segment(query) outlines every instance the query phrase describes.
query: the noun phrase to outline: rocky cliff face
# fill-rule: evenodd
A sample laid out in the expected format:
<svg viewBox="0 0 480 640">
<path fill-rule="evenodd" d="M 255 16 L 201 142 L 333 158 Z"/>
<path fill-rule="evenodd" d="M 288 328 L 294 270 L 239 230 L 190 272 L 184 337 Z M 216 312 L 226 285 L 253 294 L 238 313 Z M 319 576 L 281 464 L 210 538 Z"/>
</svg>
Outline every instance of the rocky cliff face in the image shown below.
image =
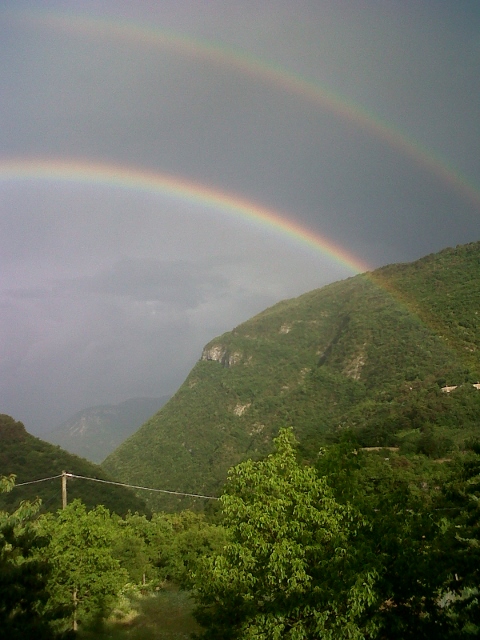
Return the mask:
<svg viewBox="0 0 480 640">
<path fill-rule="evenodd" d="M 225 367 L 230 367 L 242 361 L 242 355 L 239 351 L 229 352 L 228 348 L 220 344 L 213 344 L 215 345 L 210 345 L 204 348 L 202 353 L 201 360 L 218 362 Z"/>
</svg>

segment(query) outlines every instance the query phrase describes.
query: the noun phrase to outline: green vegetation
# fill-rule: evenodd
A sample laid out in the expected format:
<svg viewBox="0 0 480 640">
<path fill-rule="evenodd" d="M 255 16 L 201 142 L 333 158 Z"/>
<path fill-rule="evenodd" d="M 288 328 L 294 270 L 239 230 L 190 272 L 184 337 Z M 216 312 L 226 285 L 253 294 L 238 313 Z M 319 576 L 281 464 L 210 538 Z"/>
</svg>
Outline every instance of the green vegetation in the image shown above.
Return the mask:
<svg viewBox="0 0 480 640">
<path fill-rule="evenodd" d="M 314 467 L 301 459 L 291 429 L 282 429 L 275 441 L 275 451 L 262 460 L 246 460 L 230 470 L 219 511 L 210 517 L 190 511 L 172 514 L 158 513 L 150 518 L 132 513 L 123 518 L 100 506 L 88 511 L 78 500 L 56 514 L 38 515 L 38 505 L 25 505 L 13 515 L 0 514 L 0 614 L 12 638 L 55 640 L 75 632 L 79 639 L 108 638 L 144 640 L 197 637 L 246 640 L 255 638 L 393 640 L 426 639 L 458 640 L 479 637 L 480 619 L 478 614 L 480 526 L 480 443 L 471 440 L 465 453 L 455 454 L 449 463 L 422 456 L 405 456 L 397 451 L 360 449 L 353 432 L 345 432 L 340 442 L 320 450 Z M 192 617 L 192 596 L 196 603 L 195 622 Z M 11 488 L 12 478 L 3 482 Z"/>
<path fill-rule="evenodd" d="M 480 242 L 447 250 L 410 264 L 392 265 L 369 274 L 357 276 L 275 305 L 207 345 L 201 358 L 175 396 L 102 464 L 107 471 L 126 482 L 179 491 L 219 496 L 229 468 L 247 458 L 258 459 L 271 451 L 272 440 L 282 425 L 294 424 L 303 457 L 313 461 L 320 446 L 336 441 L 346 429 L 355 431 L 362 446 L 398 446 L 405 453 L 444 457 L 464 447 L 465 440 L 479 433 L 480 391 L 471 386 L 480 380 L 480 310 Z M 152 509 L 203 508 L 204 501 L 156 495 L 147 498 Z M 449 394 L 440 391 L 444 385 L 459 385 Z"/>
<path fill-rule="evenodd" d="M 130 612 L 134 611 L 134 615 L 127 615 L 117 619 L 115 615 L 103 623 L 101 628 L 79 631 L 79 639 L 84 640 L 186 640 L 201 632 L 201 628 L 193 616 L 193 601 L 187 592 L 180 590 L 174 586 L 170 585 L 155 594 L 145 595 L 129 599 Z"/>
<path fill-rule="evenodd" d="M 63 470 L 76 475 L 107 480 L 112 479 L 100 467 L 65 451 L 59 447 L 45 442 L 29 434 L 23 424 L 4 414 L 0 414 L 0 469 L 3 474 L 15 474 L 17 484 L 59 475 Z M 70 478 L 68 482 L 69 501 L 79 497 L 89 508 L 101 504 L 120 514 L 137 511 L 144 513 L 148 511 L 144 502 L 128 489 Z M 14 491 L 0 495 L 0 509 L 11 511 L 20 505 L 23 500 L 33 500 L 38 496 L 42 501 L 42 510 L 55 511 L 62 505 L 61 488 L 61 480 L 57 480 L 16 487 Z"/>
<path fill-rule="evenodd" d="M 22 640 L 33 638 L 40 640 L 53 640 L 61 637 L 56 635 L 49 624 L 63 613 L 52 606 L 47 614 L 46 607 L 48 599 L 46 590 L 49 573 L 49 565 L 44 553 L 47 540 L 37 535 L 34 530 L 31 521 L 38 512 L 40 504 L 38 500 L 32 503 L 23 502 L 13 513 L 0 512 L 0 637 L 11 640 Z M 14 488 L 14 477 L 0 477 L 0 493 L 8 493 Z"/>
<path fill-rule="evenodd" d="M 81 502 L 75 501 L 55 516 L 49 514 L 40 520 L 38 528 L 39 532 L 49 540 L 48 547 L 42 552 L 49 557 L 50 575 L 47 587 L 49 598 L 49 605 L 55 608 L 71 609 L 71 628 L 76 631 L 79 623 L 88 626 L 100 615 L 108 614 L 113 608 L 118 594 L 129 578 L 127 571 L 121 567 L 119 559 L 113 557 L 110 549 L 116 536 L 110 513 L 101 505 L 88 512 Z"/>
<path fill-rule="evenodd" d="M 277 451 L 261 462 L 247 461 L 230 471 L 222 503 L 226 527 L 230 534 L 228 543 L 220 553 L 207 560 L 196 581 L 197 596 L 202 606 L 197 616 L 208 629 L 207 638 L 361 638 L 376 630 L 365 613 L 375 600 L 373 586 L 378 577 L 374 569 L 361 563 L 353 550 L 352 540 L 367 523 L 359 513 L 348 505 L 338 503 L 325 478 L 318 475 L 313 468 L 298 463 L 295 457 L 292 432 L 284 430 L 276 441 Z"/>
<path fill-rule="evenodd" d="M 112 637 L 139 638 L 183 638 L 187 632 L 201 629 L 192 617 L 193 604 L 187 593 L 179 590 L 179 586 L 188 586 L 199 559 L 218 551 L 225 543 L 224 529 L 219 525 L 208 522 L 204 515 L 187 512 L 179 514 L 159 513 L 150 518 L 135 513 L 122 517 L 111 513 L 101 505 L 89 510 L 78 499 L 56 513 L 39 513 L 40 501 L 33 503 L 25 503 L 13 513 L 0 512 L 0 638 L 54 640 L 73 637 Z M 14 477 L 1 479 L 3 489 L 10 491 L 14 488 Z"/>
<path fill-rule="evenodd" d="M 228 541 L 222 551 L 204 560 L 196 571 L 197 616 L 206 629 L 203 637 L 246 640 L 251 638 L 328 639 L 352 638 L 374 640 L 441 639 L 446 640 L 476 638 L 480 631 L 480 618 L 478 614 L 480 519 L 480 444 L 472 443 L 472 450 L 450 466 L 428 463 L 422 470 L 423 481 L 406 466 L 402 456 L 385 457 L 386 451 L 371 454 L 358 449 L 351 435 L 321 453 L 315 470 L 296 460 L 290 430 L 282 430 L 276 441 L 276 451 L 264 460 L 243 462 L 230 472 L 222 502 Z"/>
</svg>

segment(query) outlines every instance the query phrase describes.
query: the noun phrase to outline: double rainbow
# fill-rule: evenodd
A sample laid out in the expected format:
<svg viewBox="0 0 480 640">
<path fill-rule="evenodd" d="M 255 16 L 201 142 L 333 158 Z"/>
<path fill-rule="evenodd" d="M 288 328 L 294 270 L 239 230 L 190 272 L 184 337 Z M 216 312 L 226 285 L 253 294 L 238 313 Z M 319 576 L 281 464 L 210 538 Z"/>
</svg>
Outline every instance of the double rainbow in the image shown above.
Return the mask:
<svg viewBox="0 0 480 640">
<path fill-rule="evenodd" d="M 225 67 L 233 71 L 258 80 L 285 92 L 297 95 L 332 113 L 341 120 L 347 121 L 365 130 L 408 157 L 433 174 L 443 183 L 447 185 L 480 210 L 480 189 L 473 181 L 464 175 L 438 154 L 406 135 L 396 127 L 362 106 L 331 90 L 322 84 L 240 50 L 152 27 L 127 20 L 33 11 L 23 12 L 11 12 L 11 16 L 18 21 L 60 32 L 106 40 L 110 39 L 119 40 L 131 45 L 169 50 L 195 60 L 204 60 L 208 63 Z"/>
<path fill-rule="evenodd" d="M 10 13 L 10 18 L 26 24 L 87 37 L 120 40 L 132 45 L 172 50 L 193 59 L 202 59 L 211 64 L 220 65 L 268 84 L 288 93 L 295 94 L 342 119 L 361 127 L 415 161 L 480 209 L 480 190 L 468 179 L 437 155 L 364 108 L 331 91 L 327 87 L 241 51 L 127 21 L 32 11 Z M 368 265 L 330 240 L 293 220 L 291 216 L 250 201 L 240 196 L 164 173 L 112 164 L 78 160 L 13 158 L 0 161 L 0 181 L 27 180 L 47 180 L 106 185 L 141 192 L 149 192 L 171 196 L 181 200 L 211 207 L 224 213 L 242 218 L 272 229 L 313 248 L 355 273 L 370 270 Z"/>
</svg>

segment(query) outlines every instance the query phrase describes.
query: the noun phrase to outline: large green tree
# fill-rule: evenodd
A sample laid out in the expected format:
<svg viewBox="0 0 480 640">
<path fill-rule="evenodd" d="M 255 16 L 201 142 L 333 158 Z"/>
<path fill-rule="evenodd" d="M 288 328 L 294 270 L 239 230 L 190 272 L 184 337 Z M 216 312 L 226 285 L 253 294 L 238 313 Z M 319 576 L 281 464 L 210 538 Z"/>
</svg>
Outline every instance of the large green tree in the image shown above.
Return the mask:
<svg viewBox="0 0 480 640">
<path fill-rule="evenodd" d="M 325 478 L 319 476 L 313 468 L 300 464 L 296 458 L 295 441 L 292 430 L 283 428 L 275 442 L 276 451 L 261 461 L 247 461 L 233 468 L 229 474 L 225 493 L 221 499 L 229 539 L 222 552 L 206 560 L 202 570 L 197 569 L 195 577 L 196 597 L 200 605 L 196 615 L 206 630 L 205 638 L 221 638 L 292 639 L 325 638 L 333 640 L 363 638 L 376 627 L 367 613 L 375 601 L 374 587 L 377 574 L 352 554 L 350 540 L 365 524 L 361 516 L 348 505 L 338 503 Z"/>
<path fill-rule="evenodd" d="M 86 625 L 108 614 L 115 602 L 117 595 L 128 580 L 128 572 L 120 566 L 119 560 L 113 557 L 112 550 L 117 534 L 114 520 L 107 509 L 101 505 L 89 511 L 82 502 L 75 500 L 55 516 L 47 514 L 41 518 L 40 529 L 49 536 L 49 544 L 46 550 L 51 570 L 48 583 L 51 605 L 69 607 L 72 612 L 71 625 L 75 631 L 80 623 Z"/>
</svg>

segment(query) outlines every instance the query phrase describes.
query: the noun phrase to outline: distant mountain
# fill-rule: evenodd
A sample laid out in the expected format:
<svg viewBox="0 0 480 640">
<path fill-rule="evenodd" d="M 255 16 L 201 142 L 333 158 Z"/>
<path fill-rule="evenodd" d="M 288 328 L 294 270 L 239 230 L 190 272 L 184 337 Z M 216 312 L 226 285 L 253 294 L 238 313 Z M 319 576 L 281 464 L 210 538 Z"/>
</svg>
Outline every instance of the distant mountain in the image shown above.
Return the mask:
<svg viewBox="0 0 480 640">
<path fill-rule="evenodd" d="M 480 379 L 480 242 L 430 255 L 413 263 L 392 265 L 345 280 L 277 304 L 208 344 L 198 362 L 173 398 L 103 462 L 103 468 L 125 481 L 189 493 L 219 494 L 230 466 L 247 457 L 258 457 L 270 451 L 272 438 L 282 425 L 293 425 L 304 457 L 313 461 L 321 445 L 338 438 L 345 429 L 353 429 L 362 447 L 397 446 L 407 455 L 420 453 L 439 457 L 453 448 L 461 447 L 466 438 L 480 434 L 480 389 L 473 385 Z M 191 505 L 181 499 L 152 496 L 150 505 L 172 509 Z M 445 386 L 458 386 L 449 392 Z"/>
<path fill-rule="evenodd" d="M 42 499 L 43 510 L 54 511 L 62 507 L 61 488 L 61 479 L 44 480 L 60 474 L 64 471 L 82 477 L 108 481 L 115 480 L 98 466 L 29 434 L 22 423 L 5 414 L 0 414 L 0 475 L 6 476 L 16 474 L 16 484 L 31 483 L 24 486 L 15 487 L 10 493 L 0 495 L 0 509 L 12 510 L 23 500 L 31 500 L 38 496 Z M 68 502 L 79 497 L 89 508 L 102 504 L 112 511 L 122 515 L 129 511 L 143 513 L 148 512 L 144 501 L 127 488 L 90 480 L 76 478 L 69 478 L 67 482 L 67 492 Z"/>
<path fill-rule="evenodd" d="M 83 457 L 93 462 L 99 463 L 142 425 L 149 418 L 158 411 L 168 400 L 171 396 L 164 396 L 156 398 L 133 398 L 115 405 L 102 405 L 88 408 L 77 413 L 54 430 L 43 435 L 44 439 L 52 444 L 56 444 L 68 451 Z"/>
</svg>

